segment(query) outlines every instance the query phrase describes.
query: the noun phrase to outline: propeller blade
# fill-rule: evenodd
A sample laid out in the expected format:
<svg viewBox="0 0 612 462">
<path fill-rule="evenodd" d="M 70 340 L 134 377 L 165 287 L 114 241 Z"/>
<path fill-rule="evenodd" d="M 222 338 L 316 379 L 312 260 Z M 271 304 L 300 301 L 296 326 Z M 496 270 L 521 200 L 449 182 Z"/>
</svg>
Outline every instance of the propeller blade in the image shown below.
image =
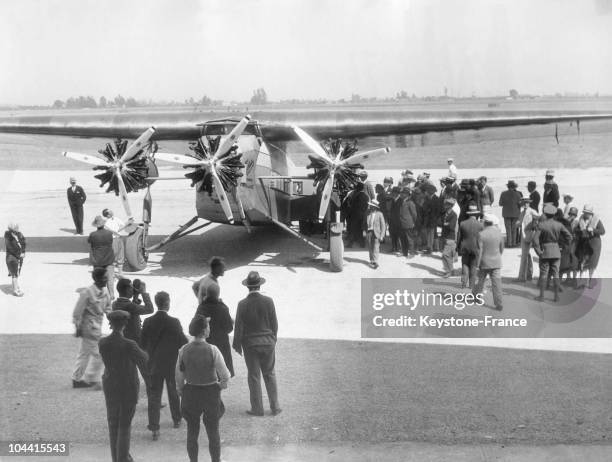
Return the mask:
<svg viewBox="0 0 612 462">
<path fill-rule="evenodd" d="M 390 153 L 390 147 L 384 147 L 386 148 L 381 148 L 369 151 L 359 152 L 339 162 L 338 165 L 342 165 L 359 163 L 363 160 L 376 156 L 383 154 Z"/>
<path fill-rule="evenodd" d="M 246 115 L 232 130 L 228 136 L 222 138 L 216 151 L 213 157 L 213 160 L 217 160 L 217 159 L 228 151 L 242 133 L 248 124 L 251 119 L 250 115 Z"/>
<path fill-rule="evenodd" d="M 141 150 L 142 150 L 151 137 L 155 132 L 155 127 L 150 127 L 137 138 L 126 150 L 120 160 L 121 164 L 127 162 L 131 159 Z"/>
<path fill-rule="evenodd" d="M 95 156 L 73 152 L 66 152 L 68 151 L 62 153 L 63 156 L 69 158 L 95 166 L 107 166 L 108 164 L 106 161 Z"/>
<path fill-rule="evenodd" d="M 128 221 L 132 221 L 133 217 L 129 203 L 128 198 L 127 191 L 125 186 L 124 181 L 120 172 L 119 169 L 115 169 L 114 173 L 117 178 L 121 201 L 127 216 L 128 216 Z"/>
<path fill-rule="evenodd" d="M 330 175 L 326 182 L 322 192 L 320 205 L 319 212 L 319 220 L 322 221 L 325 217 L 330 202 L 331 196 L 333 183 L 334 179 L 335 169 L 330 172 Z"/>
<path fill-rule="evenodd" d="M 234 224 L 234 220 L 230 204 L 225 191 L 224 190 L 215 168 L 213 167 L 211 171 L 215 187 L 215 191 L 218 197 L 224 212 L 230 224 Z"/>
<path fill-rule="evenodd" d="M 296 126 L 292 126 L 293 129 L 300 138 L 311 150 L 316 155 L 323 160 L 329 164 L 333 163 L 330 158 L 320 144 L 307 133 L 303 130 Z"/>
<path fill-rule="evenodd" d="M 200 161 L 194 157 L 189 156 L 180 154 L 168 153 L 159 152 L 155 154 L 155 158 L 166 162 L 184 165 L 192 165 Z"/>
</svg>

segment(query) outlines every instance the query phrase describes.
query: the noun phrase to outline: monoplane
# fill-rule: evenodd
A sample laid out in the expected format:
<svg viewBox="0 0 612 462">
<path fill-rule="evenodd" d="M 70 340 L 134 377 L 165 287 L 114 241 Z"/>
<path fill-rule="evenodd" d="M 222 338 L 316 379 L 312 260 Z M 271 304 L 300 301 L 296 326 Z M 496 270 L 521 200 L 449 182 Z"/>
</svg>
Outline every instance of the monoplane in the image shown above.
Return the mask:
<svg viewBox="0 0 612 462">
<path fill-rule="evenodd" d="M 293 223 L 321 221 L 328 215 L 333 193 L 348 191 L 358 180 L 358 171 L 369 158 L 389 153 L 389 147 L 383 146 L 373 150 L 360 151 L 358 141 L 366 138 L 542 124 L 575 123 L 579 130 L 581 121 L 612 119 L 612 113 L 595 112 L 519 111 L 510 112 L 495 110 L 436 114 L 399 110 L 389 107 L 357 108 L 351 106 L 305 110 L 263 110 L 238 118 L 232 113 L 215 113 L 216 118 L 195 112 L 99 112 L 88 114 L 63 114 L 0 117 L 0 132 L 59 135 L 111 139 L 97 155 L 65 151 L 62 155 L 92 165 L 103 187 L 119 196 L 130 224 L 126 245 L 126 261 L 137 271 L 146 268 L 149 252 L 212 223 L 239 225 L 248 228 L 264 225 L 278 226 L 322 250 L 294 227 Z M 186 168 L 185 176 L 196 190 L 196 215 L 160 242 L 149 246 L 147 239 L 152 213 L 151 185 L 160 178 L 157 161 L 169 162 Z M 286 142 L 300 139 L 309 149 L 311 175 L 298 171 L 283 147 Z M 128 199 L 129 193 L 145 189 L 142 220 L 136 220 Z M 164 140 L 179 140 L 188 142 L 183 153 L 165 152 L 160 146 Z M 336 267 L 341 267 L 342 249 L 331 245 L 329 258 Z M 207 222 L 195 226 L 200 218 Z"/>
</svg>

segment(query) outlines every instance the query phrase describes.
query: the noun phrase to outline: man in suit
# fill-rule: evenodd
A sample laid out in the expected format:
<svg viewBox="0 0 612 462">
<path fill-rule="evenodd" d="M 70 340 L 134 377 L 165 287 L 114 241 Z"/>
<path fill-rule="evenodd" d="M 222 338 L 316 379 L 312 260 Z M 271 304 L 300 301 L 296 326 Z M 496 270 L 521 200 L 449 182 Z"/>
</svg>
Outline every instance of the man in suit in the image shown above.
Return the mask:
<svg viewBox="0 0 612 462">
<path fill-rule="evenodd" d="M 366 239 L 368 247 L 370 261 L 370 265 L 372 268 L 377 269 L 379 265 L 378 263 L 380 242 L 384 239 L 386 231 L 386 224 L 378 202 L 374 199 L 369 203 L 370 207 L 369 213 L 367 219 Z"/>
<path fill-rule="evenodd" d="M 442 230 L 441 237 L 443 244 L 442 259 L 444 272 L 443 277 L 446 278 L 452 276 L 453 269 L 453 265 L 456 254 L 457 225 L 458 215 L 454 209 L 457 201 L 451 197 L 444 199 L 444 207 L 445 211 L 442 222 Z"/>
<path fill-rule="evenodd" d="M 274 368 L 275 364 L 275 349 L 278 326 L 274 303 L 270 297 L 265 296 L 260 293 L 260 286 L 266 282 L 256 271 L 251 271 L 242 283 L 250 290 L 247 297 L 239 302 L 236 315 L 233 347 L 238 354 L 244 356 L 248 372 L 248 383 L 250 394 L 251 409 L 246 412 L 250 415 L 257 416 L 264 416 L 260 374 L 263 376 L 270 404 L 272 415 L 278 415 L 281 411 L 278 400 L 277 391 L 277 386 Z"/>
<path fill-rule="evenodd" d="M 522 197 L 521 193 L 517 189 L 518 186 L 515 181 L 511 180 L 507 183 L 507 190 L 502 192 L 499 200 L 499 204 L 502 208 L 502 215 L 504 219 L 506 234 L 506 247 L 515 247 L 517 238 L 516 225 L 520 212 L 520 201 Z"/>
<path fill-rule="evenodd" d="M 425 197 L 422 209 L 423 212 L 422 223 L 425 242 L 425 253 L 429 254 L 438 247 L 434 245 L 436 234 L 436 229 L 442 213 L 438 196 L 436 194 L 437 188 L 432 184 L 428 183 L 423 186 L 425 193 Z"/>
<path fill-rule="evenodd" d="M 127 339 L 122 335 L 130 317 L 130 313 L 120 310 L 108 313 L 112 334 L 99 340 L 99 348 L 105 367 L 105 371 L 102 380 L 106 404 L 112 462 L 131 462 L 132 458 L 129 452 L 130 444 L 131 425 L 139 395 L 139 382 L 135 366 L 145 368 L 148 357 L 133 340 Z"/>
<path fill-rule="evenodd" d="M 114 288 L 114 264 L 113 237 L 112 232 L 104 228 L 106 220 L 101 216 L 96 216 L 91 226 L 96 227 L 96 231 L 92 232 L 88 237 L 88 242 L 90 245 L 90 264 L 95 268 L 100 267 L 105 268 L 107 276 L 107 286 L 111 299 L 115 299 Z"/>
<path fill-rule="evenodd" d="M 539 263 L 540 271 L 538 285 L 539 283 L 539 295 L 535 299 L 541 302 L 544 298 L 544 291 L 548 280 L 549 274 L 553 280 L 554 290 L 554 302 L 558 301 L 558 293 L 560 288 L 559 273 L 560 260 L 561 256 L 560 245 L 569 245 L 572 239 L 571 234 L 562 223 L 554 219 L 557 209 L 554 205 L 549 203 L 544 205 L 543 212 L 546 218 L 539 222 L 538 230 L 533 239 L 534 249 L 539 258 Z"/>
<path fill-rule="evenodd" d="M 141 335 L 142 325 L 140 315 L 153 314 L 154 308 L 149 295 L 146 291 L 146 284 L 140 280 L 139 289 L 139 293 L 144 301 L 144 305 L 135 304 L 132 300 L 134 293 L 134 289 L 131 279 L 123 278 L 117 282 L 117 290 L 119 297 L 113 302 L 112 309 L 125 311 L 130 314 L 130 318 L 124 332 L 124 336 L 129 339 L 134 340 L 137 344 L 141 345 Z"/>
<path fill-rule="evenodd" d="M 76 178 L 72 177 L 70 179 L 70 186 L 67 190 L 67 198 L 71 211 L 76 230 L 75 234 L 83 235 L 83 218 L 84 220 L 83 206 L 87 197 L 82 187 L 76 184 Z"/>
<path fill-rule="evenodd" d="M 418 217 L 416 205 L 412 198 L 412 190 L 406 186 L 401 188 L 401 195 L 402 201 L 399 212 L 400 212 L 400 220 L 401 230 L 400 239 L 402 246 L 403 255 L 408 258 L 413 258 L 416 253 L 416 229 Z"/>
<path fill-rule="evenodd" d="M 543 193 L 542 198 L 543 205 L 550 204 L 554 205 L 555 207 L 559 207 L 559 201 L 560 197 L 559 190 L 558 186 L 554 180 L 554 176 L 555 172 L 550 169 L 546 171 L 545 178 L 544 189 Z"/>
<path fill-rule="evenodd" d="M 460 223 L 459 228 L 457 245 L 462 261 L 462 288 L 468 287 L 473 290 L 475 285 L 476 280 L 478 249 L 478 235 L 483 229 L 483 225 L 477 219 L 481 212 L 475 204 L 469 204 L 467 212 L 468 218 Z"/>
<path fill-rule="evenodd" d="M 483 288 L 487 275 L 491 278 L 494 303 L 496 309 L 501 311 L 503 308 L 501 278 L 502 256 L 504 245 L 501 232 L 494 224 L 495 218 L 487 212 L 484 216 L 484 228 L 479 234 L 477 239 L 479 252 L 478 251 L 477 266 L 479 269 L 479 275 L 477 284 L 472 294 L 476 295 L 482 293 Z"/>
<path fill-rule="evenodd" d="M 152 431 L 153 440 L 157 440 L 159 436 L 160 407 L 163 388 L 165 381 L 171 414 L 174 424 L 174 428 L 179 428 L 181 420 L 180 403 L 176 388 L 175 375 L 175 367 L 179 349 L 188 342 L 179 320 L 167 314 L 170 307 L 170 298 L 168 293 L 162 291 L 155 294 L 155 300 L 158 310 L 154 315 L 146 319 L 143 324 L 141 338 L 141 346 L 149 355 L 148 369 L 149 373 L 148 406 L 148 429 Z"/>
<path fill-rule="evenodd" d="M 494 202 L 494 192 L 491 186 L 487 184 L 488 180 L 486 176 L 481 176 L 478 180 L 477 186 L 480 192 L 478 207 L 482 213 L 483 206 L 487 205 L 492 206 Z"/>
<path fill-rule="evenodd" d="M 539 213 L 539 206 L 541 199 L 539 192 L 536 190 L 536 186 L 537 186 L 535 181 L 530 181 L 527 183 L 527 187 L 529 194 L 530 204 L 530 208 L 534 210 L 537 213 Z"/>
</svg>

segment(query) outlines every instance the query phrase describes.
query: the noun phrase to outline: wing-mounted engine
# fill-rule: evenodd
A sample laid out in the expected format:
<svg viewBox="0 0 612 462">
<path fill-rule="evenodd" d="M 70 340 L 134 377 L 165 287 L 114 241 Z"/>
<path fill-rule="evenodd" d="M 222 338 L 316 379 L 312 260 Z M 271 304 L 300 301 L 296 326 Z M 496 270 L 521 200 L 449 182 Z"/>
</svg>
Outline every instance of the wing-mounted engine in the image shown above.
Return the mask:
<svg viewBox="0 0 612 462">
<path fill-rule="evenodd" d="M 242 120 L 236 121 L 234 126 L 228 134 L 210 134 L 206 133 L 190 145 L 193 156 L 165 153 L 158 153 L 157 158 L 166 161 L 183 165 L 184 168 L 194 168 L 192 172 L 188 172 L 185 176 L 192 181 L 192 187 L 200 183 L 199 190 L 208 192 L 209 194 L 216 193 L 218 199 L 229 222 L 233 223 L 234 219 L 229 200 L 227 195 L 231 194 L 237 204 L 241 219 L 245 221 L 246 217 L 243 205 L 237 190 L 239 186 L 239 179 L 245 166 L 241 160 L 242 153 L 237 143 L 238 139 L 247 127 L 251 119 L 247 114 Z"/>
<path fill-rule="evenodd" d="M 127 193 L 134 192 L 146 188 L 152 184 L 154 180 L 148 179 L 158 177 L 158 172 L 153 157 L 158 148 L 156 142 L 151 142 L 144 145 L 131 160 L 124 165 L 118 172 L 121 176 Z M 98 151 L 106 160 L 108 164 L 101 166 L 95 166 L 93 170 L 102 170 L 102 173 L 94 176 L 101 181 L 100 187 L 107 186 L 106 192 L 114 191 L 117 197 L 120 193 L 119 181 L 117 177 L 116 171 L 113 166 L 124 155 L 128 145 L 128 140 L 117 139 L 112 143 L 107 143 L 105 148 Z"/>
<path fill-rule="evenodd" d="M 359 153 L 356 142 L 350 143 L 344 142 L 340 139 L 319 143 L 301 128 L 294 126 L 294 130 L 299 137 L 310 149 L 314 155 L 309 155 L 310 163 L 307 168 L 314 168 L 313 178 L 317 187 L 320 191 L 321 199 L 319 210 L 319 220 L 323 220 L 328 208 L 334 186 L 339 193 L 343 193 L 353 188 L 358 180 L 357 169 L 362 168 L 361 161 L 377 155 L 388 153 L 391 149 L 387 147 Z"/>
</svg>

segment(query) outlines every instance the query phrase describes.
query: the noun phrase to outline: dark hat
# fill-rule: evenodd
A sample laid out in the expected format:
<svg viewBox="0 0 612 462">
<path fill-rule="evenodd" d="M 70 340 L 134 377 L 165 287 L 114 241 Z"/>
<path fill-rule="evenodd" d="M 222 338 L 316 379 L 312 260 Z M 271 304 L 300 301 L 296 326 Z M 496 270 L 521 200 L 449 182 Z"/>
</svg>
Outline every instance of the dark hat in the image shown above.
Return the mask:
<svg viewBox="0 0 612 462">
<path fill-rule="evenodd" d="M 393 178 L 391 177 L 385 177 L 383 181 L 383 183 L 386 183 L 393 184 Z"/>
<path fill-rule="evenodd" d="M 552 215 L 556 214 L 557 210 L 557 208 L 552 204 L 548 203 L 544 205 L 543 209 L 543 213 L 547 215 Z"/>
<path fill-rule="evenodd" d="M 507 184 L 507 186 L 512 188 L 516 188 L 518 187 L 517 183 L 513 180 L 509 180 Z"/>
<path fill-rule="evenodd" d="M 476 215 L 480 214 L 480 211 L 476 205 L 472 204 L 470 204 L 466 213 L 469 215 Z"/>
<path fill-rule="evenodd" d="M 399 193 L 401 192 L 401 188 L 398 186 L 394 186 L 393 188 L 392 186 L 391 193 Z"/>
<path fill-rule="evenodd" d="M 569 197 L 571 201 L 572 200 L 575 198 L 570 194 L 563 194 L 562 198 L 563 196 L 564 200 L 566 197 Z"/>
<path fill-rule="evenodd" d="M 358 174 L 361 179 L 365 179 L 368 178 L 368 172 L 364 170 L 361 170 Z"/>
<path fill-rule="evenodd" d="M 130 319 L 130 313 L 126 311 L 122 310 L 114 310 L 107 314 L 107 317 L 110 322 L 115 322 L 126 321 Z"/>
<path fill-rule="evenodd" d="M 258 287 L 265 283 L 266 282 L 265 278 L 260 277 L 259 273 L 256 271 L 250 271 L 246 279 L 242 281 L 242 284 L 247 287 Z"/>
<path fill-rule="evenodd" d="M 568 215 L 578 215 L 578 209 L 575 207 L 571 207 L 568 212 Z"/>
</svg>

